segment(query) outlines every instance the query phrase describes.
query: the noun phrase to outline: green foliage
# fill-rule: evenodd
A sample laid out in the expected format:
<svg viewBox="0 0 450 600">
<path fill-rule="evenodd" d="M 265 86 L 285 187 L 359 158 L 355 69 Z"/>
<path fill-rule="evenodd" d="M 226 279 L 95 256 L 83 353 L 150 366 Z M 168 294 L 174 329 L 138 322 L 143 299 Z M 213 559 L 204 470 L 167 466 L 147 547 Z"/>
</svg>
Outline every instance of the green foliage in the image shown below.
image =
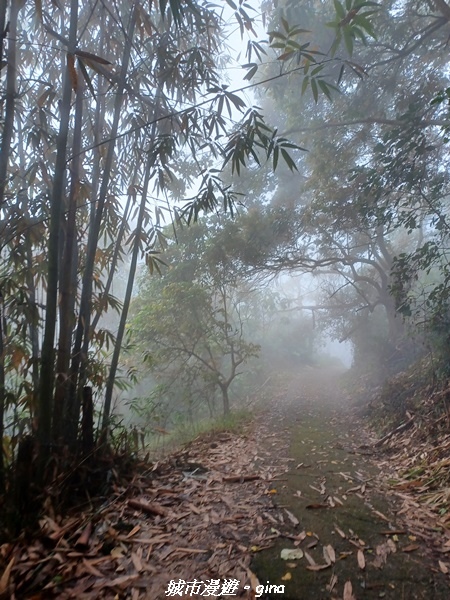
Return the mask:
<svg viewBox="0 0 450 600">
<path fill-rule="evenodd" d="M 447 137 L 448 101 L 444 24 L 446 20 L 437 5 L 421 5 L 418 12 L 414 2 L 393 3 L 334 2 L 320 8 L 328 26 L 321 28 L 314 2 L 278 1 L 269 28 L 269 40 L 280 55 L 278 71 L 287 77 L 281 81 L 276 78 L 277 68 L 265 69 L 267 93 L 262 98 L 262 109 L 271 111 L 296 143 L 308 146 L 309 152 L 299 157 L 299 176 L 282 170 L 267 179 L 267 185 L 258 191 L 261 201 L 257 209 L 256 192 L 253 210 L 257 212 L 247 248 L 239 256 L 254 270 L 273 274 L 288 271 L 313 273 L 321 292 L 316 304 L 318 325 L 338 339 L 352 341 L 360 364 L 373 364 L 379 373 L 402 368 L 436 338 L 424 324 L 431 323 L 439 312 L 445 318 L 447 296 L 449 157 L 445 142 Z M 340 83 L 340 95 L 332 94 L 334 106 L 322 101 L 318 82 L 313 84 L 306 77 Z M 316 54 L 295 64 L 294 44 L 313 40 Z M 295 23 L 311 32 L 296 30 Z M 243 218 L 241 227 L 245 231 L 248 224 Z M 419 332 L 414 340 L 409 334 Z M 372 339 L 372 346 L 363 342 Z"/>
<path fill-rule="evenodd" d="M 179 399 L 189 405 L 191 411 L 199 402 L 210 406 L 211 412 L 216 391 L 222 392 L 225 414 L 229 409 L 228 390 L 244 363 L 258 353 L 258 346 L 246 340 L 243 331 L 245 302 L 244 291 L 240 289 L 238 275 L 230 269 L 231 264 L 224 255 L 220 256 L 221 247 L 213 241 L 214 220 L 210 228 L 204 221 L 178 232 L 178 244 L 171 244 L 163 256 L 170 266 L 160 279 L 146 277 L 142 280 L 140 293 L 134 304 L 131 328 L 146 365 L 160 383 L 173 388 L 172 393 L 179 394 L 183 390 Z"/>
<path fill-rule="evenodd" d="M 330 55 L 334 56 L 342 40 L 343 40 L 349 55 L 353 55 L 354 42 L 359 39 L 363 44 L 367 44 L 367 35 L 376 39 L 376 35 L 374 29 L 371 19 L 376 13 L 379 6 L 376 2 L 356 0 L 346 0 L 345 6 L 338 0 L 333 0 L 336 13 L 336 18 L 326 25 L 333 29 L 336 37 L 330 51 Z"/>
<path fill-rule="evenodd" d="M 2 233 L 0 275 L 0 437 L 9 423 L 2 418 L 20 405 L 38 429 L 43 449 L 59 441 L 76 446 L 80 413 L 79 396 L 84 385 L 91 385 L 99 397 L 108 381 L 105 412 L 113 382 L 121 390 L 134 373 L 116 377 L 116 365 L 122 342 L 112 312 L 125 316 L 129 302 L 120 300 L 133 283 L 133 268 L 127 283 L 123 276 L 130 256 L 144 256 L 149 269 L 157 274 L 165 268 L 160 253 L 167 244 L 163 229 L 168 222 L 178 222 L 184 214 L 190 223 L 206 212 L 222 209 L 233 214 L 243 194 L 223 182 L 222 171 L 229 164 L 236 174 L 269 161 L 274 169 L 284 162 L 291 171 L 296 168 L 291 154 L 298 148 L 266 123 L 260 110 L 249 107 L 240 92 L 231 91 L 222 77 L 228 25 L 215 6 L 203 1 L 117 2 L 95 8 L 89 0 L 65 3 L 12 3 L 3 43 L 4 57 L 0 171 L 0 228 Z M 229 3 L 242 34 L 254 31 L 254 8 L 245 2 Z M 250 45 L 253 58 L 265 54 L 261 44 L 255 39 Z M 216 325 L 224 321 L 223 314 L 215 310 Z M 0 459 L 0 492 L 3 485 Z"/>
</svg>

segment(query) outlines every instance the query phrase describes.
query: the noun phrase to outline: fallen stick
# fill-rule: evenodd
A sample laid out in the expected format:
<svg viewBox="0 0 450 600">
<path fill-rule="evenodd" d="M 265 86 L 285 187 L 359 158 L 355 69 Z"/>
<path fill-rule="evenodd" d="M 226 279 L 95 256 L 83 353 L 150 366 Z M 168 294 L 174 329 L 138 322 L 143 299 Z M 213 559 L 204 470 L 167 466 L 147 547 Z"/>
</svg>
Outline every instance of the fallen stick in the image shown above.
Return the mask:
<svg viewBox="0 0 450 600">
<path fill-rule="evenodd" d="M 402 424 L 386 435 L 375 443 L 374 446 L 375 447 L 381 446 L 383 444 L 388 440 L 394 435 L 399 432 L 403 431 L 405 429 L 410 425 L 411 425 L 415 418 L 415 415 L 411 416 L 406 422 Z"/>
<path fill-rule="evenodd" d="M 75 548 L 78 550 L 82 549 L 86 549 L 89 547 L 89 543 L 92 532 L 92 523 L 90 520 L 82 532 L 75 544 Z"/>
<path fill-rule="evenodd" d="M 162 516 L 166 516 L 169 514 L 167 509 L 157 504 L 139 500 L 130 499 L 128 502 L 128 506 L 135 509 L 140 510 L 147 513 Z"/>
</svg>

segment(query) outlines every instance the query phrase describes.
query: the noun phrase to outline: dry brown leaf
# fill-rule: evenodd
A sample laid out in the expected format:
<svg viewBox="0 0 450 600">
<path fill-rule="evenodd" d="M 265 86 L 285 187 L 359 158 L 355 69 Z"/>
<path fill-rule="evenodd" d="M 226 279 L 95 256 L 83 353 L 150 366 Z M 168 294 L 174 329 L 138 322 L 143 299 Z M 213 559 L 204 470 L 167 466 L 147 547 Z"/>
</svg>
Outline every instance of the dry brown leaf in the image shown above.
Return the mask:
<svg viewBox="0 0 450 600">
<path fill-rule="evenodd" d="M 4 594 L 7 590 L 8 589 L 11 571 L 15 561 L 15 557 L 13 557 L 8 564 L 5 569 L 0 579 L 0 594 Z"/>
<path fill-rule="evenodd" d="M 78 550 L 83 550 L 88 548 L 89 547 L 89 543 L 92 532 L 92 523 L 93 522 L 89 521 L 83 530 L 81 534 L 75 544 L 75 548 Z"/>
<path fill-rule="evenodd" d="M 412 552 L 420 548 L 418 544 L 409 544 L 411 545 L 406 546 L 403 548 L 402 549 L 403 552 Z"/>
<path fill-rule="evenodd" d="M 299 520 L 297 519 L 293 513 L 286 509 L 284 509 L 289 519 L 295 527 L 296 526 L 299 524 Z"/>
<path fill-rule="evenodd" d="M 372 512 L 381 519 L 387 522 L 390 522 L 390 519 L 384 515 L 384 514 L 377 510 L 373 509 L 372 508 Z"/>
<path fill-rule="evenodd" d="M 135 569 L 138 573 L 142 571 L 143 569 L 143 567 L 141 559 L 138 555 L 137 553 L 133 552 L 131 554 L 131 559 L 133 563 L 133 565 Z"/>
<path fill-rule="evenodd" d="M 258 585 L 259 586 L 260 585 L 259 581 L 256 575 L 248 568 L 247 569 L 247 575 L 250 581 L 251 588 L 253 592 L 255 592 Z"/>
<path fill-rule="evenodd" d="M 341 529 L 336 525 L 334 525 L 334 528 L 337 533 L 342 537 L 340 538 L 346 539 L 347 536 L 346 535 L 342 529 Z"/>
<path fill-rule="evenodd" d="M 306 551 L 304 551 L 304 556 L 308 562 L 311 566 L 315 566 L 317 564 L 311 555 Z"/>
<path fill-rule="evenodd" d="M 351 581 L 347 581 L 344 586 L 343 599 L 344 600 L 356 600 L 354 595 L 353 594 L 353 590 Z"/>
<path fill-rule="evenodd" d="M 392 539 L 389 538 L 386 542 L 387 545 L 391 553 L 396 553 L 397 551 L 397 547 L 395 543 Z"/>
<path fill-rule="evenodd" d="M 449 573 L 449 569 L 447 565 L 443 562 L 442 561 L 438 561 L 439 567 L 442 573 L 447 574 Z"/>
<path fill-rule="evenodd" d="M 137 574 L 133 574 L 131 575 L 127 575 L 118 577 L 110 581 L 102 582 L 100 587 L 117 587 L 123 589 L 126 587 L 140 576 Z M 93 587 L 97 587 L 96 583 Z"/>
<path fill-rule="evenodd" d="M 134 527 L 133 528 L 126 536 L 126 538 L 130 538 L 136 534 L 136 533 L 140 531 L 141 527 L 139 524 Z"/>
<path fill-rule="evenodd" d="M 84 558 L 82 562 L 87 572 L 92 575 L 100 578 L 104 577 L 104 574 L 97 569 L 95 567 L 92 563 L 92 561 L 89 561 L 85 559 Z"/>
<path fill-rule="evenodd" d="M 316 565 L 318 564 L 312 565 L 307 565 L 306 568 L 307 569 L 311 571 L 320 571 L 328 568 L 331 567 L 331 562 L 324 565 Z"/>
<path fill-rule="evenodd" d="M 357 561 L 359 566 L 361 570 L 364 570 L 366 565 L 364 554 L 362 550 L 358 550 L 357 553 Z"/>
<path fill-rule="evenodd" d="M 330 545 L 324 546 L 323 553 L 326 562 L 336 563 L 336 556 L 334 548 Z"/>
<path fill-rule="evenodd" d="M 330 592 L 333 590 L 336 585 L 338 581 L 338 578 L 336 574 L 332 574 L 329 584 L 326 587 L 327 591 Z"/>
</svg>

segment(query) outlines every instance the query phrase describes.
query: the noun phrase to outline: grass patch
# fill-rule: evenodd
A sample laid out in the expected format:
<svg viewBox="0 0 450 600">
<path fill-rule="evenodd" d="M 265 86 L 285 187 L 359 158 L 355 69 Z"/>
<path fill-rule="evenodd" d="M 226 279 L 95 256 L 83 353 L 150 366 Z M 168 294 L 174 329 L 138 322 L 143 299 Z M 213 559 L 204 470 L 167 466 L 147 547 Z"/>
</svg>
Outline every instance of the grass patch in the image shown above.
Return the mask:
<svg viewBox="0 0 450 600">
<path fill-rule="evenodd" d="M 146 450 L 151 456 L 156 455 L 160 456 L 165 455 L 190 442 L 200 436 L 212 433 L 218 433 L 227 431 L 238 434 L 243 432 L 245 428 L 253 419 L 254 413 L 247 409 L 239 409 L 231 412 L 227 417 L 222 416 L 215 419 L 205 418 L 192 423 L 187 421 L 175 426 L 172 431 L 165 435 L 159 435 L 150 440 L 146 445 Z"/>
</svg>

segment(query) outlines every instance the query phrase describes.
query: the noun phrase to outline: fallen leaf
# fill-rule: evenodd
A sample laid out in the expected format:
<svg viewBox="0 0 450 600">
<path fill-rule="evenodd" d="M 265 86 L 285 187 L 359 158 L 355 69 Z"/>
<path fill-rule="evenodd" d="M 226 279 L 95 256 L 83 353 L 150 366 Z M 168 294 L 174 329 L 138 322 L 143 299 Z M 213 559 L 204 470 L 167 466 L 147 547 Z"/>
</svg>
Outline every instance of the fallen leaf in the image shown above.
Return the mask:
<svg viewBox="0 0 450 600">
<path fill-rule="evenodd" d="M 411 544 L 407 546 L 406 546 L 403 548 L 402 549 L 403 552 L 412 552 L 420 548 L 418 544 Z"/>
<path fill-rule="evenodd" d="M 282 575 L 281 580 L 284 581 L 290 581 L 292 578 L 292 576 L 290 572 L 287 572 L 283 577 Z"/>
<path fill-rule="evenodd" d="M 104 582 L 98 582 L 102 585 L 97 585 L 97 582 L 94 586 L 94 588 L 99 587 L 118 587 L 124 589 L 131 584 L 131 582 L 137 579 L 140 575 L 135 574 L 131 575 L 127 575 L 118 577 L 110 581 Z"/>
<path fill-rule="evenodd" d="M 340 538 L 346 539 L 347 536 L 346 535 L 342 529 L 341 529 L 336 525 L 334 525 L 334 528 L 337 533 L 342 537 Z"/>
<path fill-rule="evenodd" d="M 397 549 L 397 547 L 395 543 L 392 539 L 388 539 L 386 543 L 391 553 L 396 553 Z"/>
<path fill-rule="evenodd" d="M 357 561 L 359 566 L 361 570 L 364 570 L 366 565 L 365 560 L 364 554 L 362 550 L 358 550 L 357 553 Z"/>
<path fill-rule="evenodd" d="M 85 559 L 84 558 L 82 562 L 87 571 L 88 572 L 92 575 L 96 577 L 101 578 L 103 577 L 103 573 L 96 569 L 92 562 Z"/>
<path fill-rule="evenodd" d="M 353 594 L 353 590 L 351 581 L 347 581 L 344 587 L 343 600 L 356 600 L 354 595 Z"/>
<path fill-rule="evenodd" d="M 130 538 L 136 534 L 136 533 L 140 531 L 141 527 L 141 525 L 137 525 L 127 534 L 126 538 Z"/>
<path fill-rule="evenodd" d="M 307 565 L 306 568 L 307 569 L 311 571 L 320 571 L 328 568 L 331 567 L 331 562 L 324 565 Z"/>
<path fill-rule="evenodd" d="M 304 554 L 305 557 L 308 562 L 311 566 L 315 566 L 317 564 L 313 558 L 309 553 L 305 551 Z"/>
<path fill-rule="evenodd" d="M 112 558 L 119 559 L 123 557 L 124 553 L 124 552 L 123 548 L 119 547 L 116 547 L 111 550 L 110 554 Z"/>
<path fill-rule="evenodd" d="M 289 519 L 295 527 L 296 526 L 299 524 L 299 521 L 289 510 L 285 509 L 285 511 Z"/>
<path fill-rule="evenodd" d="M 336 563 L 336 557 L 334 548 L 330 545 L 324 546 L 323 553 L 326 562 Z"/>
<path fill-rule="evenodd" d="M 132 562 L 135 569 L 138 573 L 142 571 L 143 569 L 142 561 L 141 560 L 139 556 L 134 552 L 132 552 L 131 555 Z"/>
<path fill-rule="evenodd" d="M 377 516 L 383 520 L 387 522 L 390 522 L 390 519 L 384 515 L 384 514 L 377 510 L 373 509 L 372 508 L 372 512 Z"/>
<path fill-rule="evenodd" d="M 250 581 L 251 588 L 254 593 L 260 584 L 258 579 L 256 575 L 248 568 L 247 569 L 247 574 Z"/>
<path fill-rule="evenodd" d="M 329 584 L 326 587 L 327 591 L 330 592 L 333 590 L 338 581 L 338 578 L 336 574 L 332 574 Z"/>
<path fill-rule="evenodd" d="M 445 563 L 441 561 L 438 561 L 439 565 L 439 567 L 442 573 L 447 574 L 449 573 L 449 569 Z"/>
<path fill-rule="evenodd" d="M 7 590 L 9 585 L 9 580 L 11 572 L 13 566 L 15 561 L 15 557 L 13 557 L 8 564 L 5 569 L 0 579 L 0 594 L 4 594 Z"/>
<path fill-rule="evenodd" d="M 286 548 L 288 549 L 282 549 L 281 552 L 281 559 L 284 560 L 296 560 L 301 559 L 304 555 L 303 550 L 296 548 L 298 549 L 292 549 Z"/>
</svg>

